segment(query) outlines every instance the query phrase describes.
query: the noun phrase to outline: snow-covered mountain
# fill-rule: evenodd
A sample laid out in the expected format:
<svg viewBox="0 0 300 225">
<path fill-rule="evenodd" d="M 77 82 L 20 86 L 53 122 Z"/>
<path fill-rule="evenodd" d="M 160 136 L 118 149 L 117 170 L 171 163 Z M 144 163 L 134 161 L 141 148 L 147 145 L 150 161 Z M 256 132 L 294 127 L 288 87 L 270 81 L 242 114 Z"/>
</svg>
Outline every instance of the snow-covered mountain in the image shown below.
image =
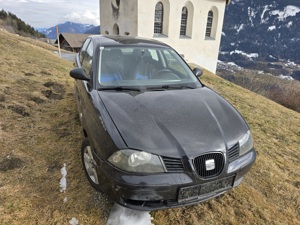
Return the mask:
<svg viewBox="0 0 300 225">
<path fill-rule="evenodd" d="M 68 33 L 84 33 L 89 30 L 95 27 L 96 26 L 88 24 L 84 24 L 69 22 L 65 22 L 65 23 L 57 25 L 59 33 L 65 32 Z M 56 26 L 53 26 L 53 27 L 46 29 L 38 29 L 41 33 L 45 34 L 47 38 L 52 39 L 56 39 Z"/>
<path fill-rule="evenodd" d="M 227 8 L 225 14 L 219 60 L 229 62 L 233 62 L 242 67 L 251 68 L 256 65 L 256 61 L 276 62 L 280 61 L 287 62 L 293 62 L 300 65 L 300 0 L 281 0 L 277 1 L 271 0 L 231 0 L 230 4 Z"/>
</svg>

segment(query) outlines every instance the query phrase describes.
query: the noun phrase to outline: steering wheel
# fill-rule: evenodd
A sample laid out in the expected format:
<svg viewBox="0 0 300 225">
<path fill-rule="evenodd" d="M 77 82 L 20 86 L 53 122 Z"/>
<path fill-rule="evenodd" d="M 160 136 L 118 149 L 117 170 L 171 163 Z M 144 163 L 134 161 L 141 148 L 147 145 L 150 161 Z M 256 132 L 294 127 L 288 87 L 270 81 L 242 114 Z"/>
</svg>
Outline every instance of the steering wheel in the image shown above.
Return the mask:
<svg viewBox="0 0 300 225">
<path fill-rule="evenodd" d="M 180 79 L 180 77 L 173 73 L 171 70 L 165 68 L 163 69 L 162 69 L 156 72 L 155 74 L 155 78 L 158 79 L 176 79 L 176 80 Z"/>
</svg>

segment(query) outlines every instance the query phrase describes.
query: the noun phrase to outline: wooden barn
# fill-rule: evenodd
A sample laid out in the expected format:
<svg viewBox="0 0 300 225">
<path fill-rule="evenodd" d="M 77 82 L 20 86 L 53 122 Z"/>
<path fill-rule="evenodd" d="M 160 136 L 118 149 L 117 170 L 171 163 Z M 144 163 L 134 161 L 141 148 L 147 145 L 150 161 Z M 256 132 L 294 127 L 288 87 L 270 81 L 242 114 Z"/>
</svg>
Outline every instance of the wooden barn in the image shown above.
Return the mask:
<svg viewBox="0 0 300 225">
<path fill-rule="evenodd" d="M 82 45 L 82 44 L 87 37 L 91 35 L 92 34 L 83 34 L 65 33 L 60 33 L 59 38 L 59 39 L 55 41 L 55 44 L 58 44 L 58 40 L 59 40 L 60 48 L 69 51 L 74 52 L 78 52 L 80 49 Z"/>
</svg>

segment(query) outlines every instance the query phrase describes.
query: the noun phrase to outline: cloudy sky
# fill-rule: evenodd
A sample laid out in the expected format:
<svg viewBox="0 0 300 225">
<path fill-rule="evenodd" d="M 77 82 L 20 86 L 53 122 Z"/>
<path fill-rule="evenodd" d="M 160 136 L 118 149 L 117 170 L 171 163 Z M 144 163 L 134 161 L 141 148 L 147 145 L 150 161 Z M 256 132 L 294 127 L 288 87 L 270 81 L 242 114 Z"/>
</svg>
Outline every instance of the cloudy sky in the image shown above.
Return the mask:
<svg viewBox="0 0 300 225">
<path fill-rule="evenodd" d="M 76 22 L 86 24 L 100 25 L 99 12 L 99 0 L 0 0 L 0 10 L 3 9 L 14 14 L 28 24 L 35 28 L 48 28 L 67 21 Z"/>
</svg>

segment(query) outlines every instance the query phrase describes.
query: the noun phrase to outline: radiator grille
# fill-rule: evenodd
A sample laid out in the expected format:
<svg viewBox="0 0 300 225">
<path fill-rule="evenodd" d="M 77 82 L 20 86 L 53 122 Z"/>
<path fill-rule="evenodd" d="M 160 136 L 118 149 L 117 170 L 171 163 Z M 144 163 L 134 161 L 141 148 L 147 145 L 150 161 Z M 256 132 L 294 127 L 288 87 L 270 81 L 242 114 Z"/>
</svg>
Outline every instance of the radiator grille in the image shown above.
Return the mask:
<svg viewBox="0 0 300 225">
<path fill-rule="evenodd" d="M 181 159 L 175 158 L 165 157 L 163 156 L 161 157 L 164 163 L 165 167 L 168 173 L 169 172 L 182 172 L 184 169 L 183 164 Z"/>
<path fill-rule="evenodd" d="M 228 150 L 228 158 L 229 162 L 231 162 L 238 158 L 239 156 L 239 143 L 236 144 Z"/>
<path fill-rule="evenodd" d="M 224 158 L 222 154 L 220 153 L 211 153 L 209 154 L 203 155 L 196 157 L 193 161 L 195 168 L 197 172 L 200 177 L 205 178 L 213 177 L 219 175 L 222 171 L 224 167 Z M 215 167 L 214 168 L 214 169 L 207 170 L 206 165 L 206 161 L 208 161 L 209 160 L 214 160 Z"/>
</svg>

